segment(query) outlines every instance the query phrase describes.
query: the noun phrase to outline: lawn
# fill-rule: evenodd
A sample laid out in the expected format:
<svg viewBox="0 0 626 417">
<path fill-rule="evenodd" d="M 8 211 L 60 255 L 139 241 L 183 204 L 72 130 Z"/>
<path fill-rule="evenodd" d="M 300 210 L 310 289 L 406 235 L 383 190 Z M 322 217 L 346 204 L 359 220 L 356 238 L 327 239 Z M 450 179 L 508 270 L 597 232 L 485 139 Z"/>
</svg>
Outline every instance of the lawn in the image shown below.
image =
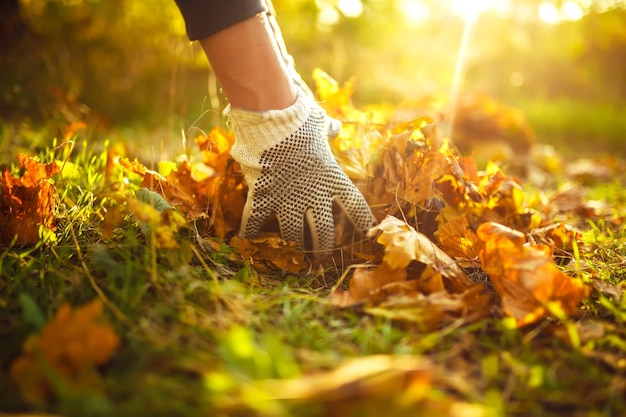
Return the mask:
<svg viewBox="0 0 626 417">
<path fill-rule="evenodd" d="M 479 169 L 425 129 L 426 119 L 392 126 L 370 124 L 358 109 L 350 108 L 356 123 L 345 124 L 340 141 L 332 144 L 342 166 L 354 177 L 372 160 L 379 176 L 357 181 L 380 219 L 391 213 L 399 223 L 383 224 L 367 239 L 338 228 L 341 251 L 326 259 L 303 254 L 271 235 L 249 243 L 231 239 L 238 218 L 231 213 L 245 191 L 237 175 L 228 176 L 227 151 L 228 132 L 203 135 L 186 161 L 166 161 L 152 171 L 106 141 L 97 147 L 79 139 L 81 126 L 72 126 L 65 135 L 34 154 L 20 169 L 16 156 L 3 175 L 3 238 L 11 226 L 19 238 L 6 240 L 0 252 L 0 410 L 9 415 L 118 416 L 200 416 L 204 415 L 279 416 L 378 416 L 382 415 L 503 416 L 618 416 L 626 414 L 626 298 L 624 294 L 626 247 L 624 164 L 618 159 L 593 159 L 582 177 L 566 161 L 554 170 L 534 160 L 534 178 L 508 175 L 506 166 L 491 165 Z M 198 214 L 186 196 L 201 189 L 208 209 Z M 23 144 L 50 133 L 22 130 L 16 140 Z M 213 167 L 213 175 L 191 177 L 190 171 L 202 165 Z M 13 225 L 19 209 L 24 209 L 26 221 Z M 599 166 L 610 169 L 610 176 L 595 175 Z M 466 219 L 467 225 L 453 230 L 454 220 Z M 454 272 L 440 265 L 442 259 L 454 263 Z M 428 167 L 441 170 L 436 177 L 428 176 Z M 425 202 L 439 201 L 438 212 Z M 146 177 L 159 184 L 148 188 Z"/>
</svg>

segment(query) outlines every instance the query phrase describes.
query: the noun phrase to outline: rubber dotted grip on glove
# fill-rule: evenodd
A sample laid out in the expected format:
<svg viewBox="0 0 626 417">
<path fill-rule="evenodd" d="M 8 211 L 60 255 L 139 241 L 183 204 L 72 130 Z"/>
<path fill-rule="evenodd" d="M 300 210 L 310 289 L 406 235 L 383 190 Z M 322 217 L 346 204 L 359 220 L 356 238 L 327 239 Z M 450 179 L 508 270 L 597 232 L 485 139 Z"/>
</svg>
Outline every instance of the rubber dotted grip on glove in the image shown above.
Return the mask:
<svg viewBox="0 0 626 417">
<path fill-rule="evenodd" d="M 230 117 L 235 133 L 236 142 L 231 155 L 241 164 L 249 186 L 249 191 L 242 222 L 241 235 L 249 239 L 257 236 L 262 226 L 271 214 L 276 214 L 283 239 L 296 242 L 301 249 L 304 245 L 304 221 L 308 222 L 313 250 L 323 252 L 334 248 L 334 221 L 332 207 L 334 201 L 343 209 L 358 230 L 365 232 L 375 225 L 375 220 L 363 196 L 339 166 L 333 156 L 328 143 L 329 119 L 323 110 L 303 94 L 299 94 L 295 104 L 284 110 L 253 114 L 237 109 L 230 110 Z M 285 125 L 298 127 L 279 141 L 273 133 L 283 132 Z M 269 147 L 263 149 L 263 143 L 270 143 Z"/>
</svg>

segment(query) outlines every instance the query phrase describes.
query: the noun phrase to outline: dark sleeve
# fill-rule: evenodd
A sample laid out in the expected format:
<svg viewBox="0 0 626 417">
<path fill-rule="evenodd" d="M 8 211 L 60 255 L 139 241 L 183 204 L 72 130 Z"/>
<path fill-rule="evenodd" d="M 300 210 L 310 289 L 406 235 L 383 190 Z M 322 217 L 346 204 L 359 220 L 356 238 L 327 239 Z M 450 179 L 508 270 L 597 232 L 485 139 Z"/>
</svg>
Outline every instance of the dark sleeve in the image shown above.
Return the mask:
<svg viewBox="0 0 626 417">
<path fill-rule="evenodd" d="M 176 3 L 182 15 L 186 25 L 187 34 L 190 40 L 199 40 L 253 16 L 263 12 L 268 12 L 268 8 L 264 0 L 175 0 Z"/>
</svg>

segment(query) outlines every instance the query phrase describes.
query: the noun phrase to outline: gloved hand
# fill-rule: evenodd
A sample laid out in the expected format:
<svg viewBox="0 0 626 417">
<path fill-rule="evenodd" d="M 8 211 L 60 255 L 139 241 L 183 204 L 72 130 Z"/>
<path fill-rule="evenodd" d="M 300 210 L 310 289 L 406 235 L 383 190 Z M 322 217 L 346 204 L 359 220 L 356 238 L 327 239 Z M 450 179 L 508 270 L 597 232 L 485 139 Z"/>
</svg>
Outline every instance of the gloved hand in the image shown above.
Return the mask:
<svg viewBox="0 0 626 417">
<path fill-rule="evenodd" d="M 334 199 L 345 212 L 358 230 L 365 232 L 375 225 L 376 221 L 363 196 L 339 166 L 333 156 L 328 143 L 328 133 L 337 129 L 322 109 L 302 91 L 298 90 L 296 102 L 286 109 L 255 112 L 234 108 L 228 110 L 229 119 L 235 134 L 235 143 L 230 154 L 242 167 L 249 189 L 242 219 L 240 235 L 245 238 L 253 238 L 258 234 L 264 222 L 272 213 L 276 214 L 283 239 L 287 241 L 295 241 L 300 249 L 304 249 L 304 220 L 308 222 L 311 233 L 312 249 L 317 252 L 325 252 L 334 248 L 334 223 L 332 204 Z"/>
</svg>

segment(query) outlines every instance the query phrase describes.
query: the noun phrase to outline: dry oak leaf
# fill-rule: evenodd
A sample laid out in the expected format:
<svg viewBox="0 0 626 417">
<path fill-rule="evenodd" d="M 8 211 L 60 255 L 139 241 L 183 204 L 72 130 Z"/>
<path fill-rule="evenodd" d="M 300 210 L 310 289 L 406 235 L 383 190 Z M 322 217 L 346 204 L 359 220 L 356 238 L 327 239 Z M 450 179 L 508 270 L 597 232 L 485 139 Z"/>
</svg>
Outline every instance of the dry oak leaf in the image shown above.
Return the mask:
<svg viewBox="0 0 626 417">
<path fill-rule="evenodd" d="M 383 261 L 393 269 L 406 268 L 413 260 L 429 266 L 447 279 L 447 289 L 452 292 L 461 292 L 475 285 L 460 267 L 457 262 L 438 247 L 427 236 L 418 232 L 404 221 L 388 215 L 383 221 L 368 232 L 368 237 L 373 238 L 384 247 Z"/>
<path fill-rule="evenodd" d="M 486 223 L 477 228 L 477 235 L 481 243 L 478 255 L 483 270 L 490 278 L 496 291 L 500 296 L 504 313 L 516 319 L 518 326 L 522 326 L 536 322 L 548 314 L 550 307 L 547 303 L 552 303 L 559 307 L 564 313 L 570 315 L 575 312 L 581 300 L 588 296 L 588 289 L 581 280 L 570 277 L 561 271 L 553 261 L 551 249 L 541 245 L 530 246 L 526 244 L 526 238 L 523 233 L 496 223 Z"/>
<path fill-rule="evenodd" d="M 13 177 L 8 168 L 3 171 L 0 183 L 2 192 L 0 198 L 0 244 L 9 244 L 17 236 L 17 244 L 36 244 L 39 240 L 38 230 L 40 225 L 55 231 L 54 204 L 54 197 L 56 189 L 51 177 L 59 171 L 59 166 L 54 162 L 47 164 L 40 163 L 37 158 L 19 153 L 18 158 L 19 167 L 25 172 L 21 177 Z"/>
<path fill-rule="evenodd" d="M 11 364 L 10 373 L 11 377 L 17 384 L 23 397 L 28 401 L 37 402 L 43 400 L 53 393 L 52 384 L 53 379 L 60 377 L 77 388 L 85 387 L 95 387 L 97 383 L 96 366 L 106 363 L 119 346 L 120 341 L 110 324 L 100 321 L 103 311 L 103 305 L 98 298 L 74 310 L 69 304 L 64 304 L 57 312 L 54 318 L 44 326 L 40 334 L 29 336 L 22 346 L 22 354 Z"/>
</svg>

